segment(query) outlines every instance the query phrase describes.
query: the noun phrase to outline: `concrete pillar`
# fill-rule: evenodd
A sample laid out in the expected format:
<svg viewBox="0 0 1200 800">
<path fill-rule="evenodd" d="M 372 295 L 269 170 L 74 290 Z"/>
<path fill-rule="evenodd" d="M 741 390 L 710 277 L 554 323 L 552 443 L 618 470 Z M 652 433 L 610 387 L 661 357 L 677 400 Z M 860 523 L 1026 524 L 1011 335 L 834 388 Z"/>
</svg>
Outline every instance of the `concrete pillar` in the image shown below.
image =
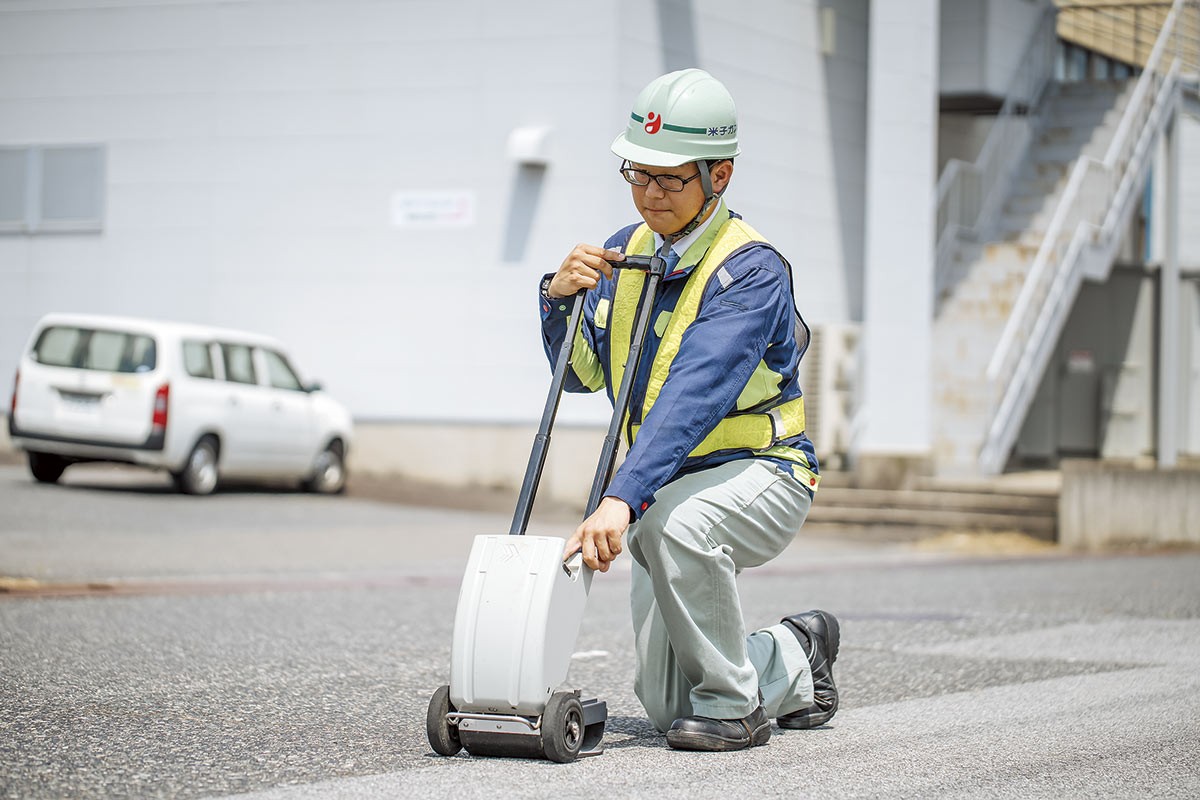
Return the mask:
<svg viewBox="0 0 1200 800">
<path fill-rule="evenodd" d="M 1180 323 L 1180 307 L 1181 287 L 1179 253 L 1179 173 L 1181 166 L 1179 155 L 1179 121 L 1177 116 L 1169 125 L 1166 132 L 1164 227 L 1164 256 L 1160 273 L 1160 328 L 1158 361 L 1159 371 L 1158 437 L 1157 448 L 1159 468 L 1170 468 L 1176 466 L 1182 429 L 1180 423 L 1180 403 L 1181 339 L 1183 332 Z"/>
<path fill-rule="evenodd" d="M 936 158 L 937 138 L 939 23 L 939 0 L 912 0 L 903 3 L 875 1 L 871 3 L 869 37 L 864 306 L 862 384 L 856 452 L 860 474 L 865 479 L 882 464 L 892 483 L 915 462 L 927 466 L 932 450 L 932 347 Z"/>
</svg>

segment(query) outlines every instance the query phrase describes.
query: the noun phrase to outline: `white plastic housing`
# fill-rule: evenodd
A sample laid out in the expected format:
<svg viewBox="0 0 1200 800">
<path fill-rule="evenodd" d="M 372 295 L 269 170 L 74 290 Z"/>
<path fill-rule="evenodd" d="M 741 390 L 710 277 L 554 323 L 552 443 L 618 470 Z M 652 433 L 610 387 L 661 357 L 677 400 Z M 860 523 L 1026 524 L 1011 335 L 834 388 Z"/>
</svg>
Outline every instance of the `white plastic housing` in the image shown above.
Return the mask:
<svg viewBox="0 0 1200 800">
<path fill-rule="evenodd" d="M 565 540 L 553 537 L 500 535 L 479 535 L 474 540 L 459 595 L 452 648 L 450 691 L 451 702 L 459 711 L 540 716 L 551 693 L 565 680 L 586 604 L 592 571 L 578 566 L 569 573 L 563 568 L 562 555 Z"/>
</svg>

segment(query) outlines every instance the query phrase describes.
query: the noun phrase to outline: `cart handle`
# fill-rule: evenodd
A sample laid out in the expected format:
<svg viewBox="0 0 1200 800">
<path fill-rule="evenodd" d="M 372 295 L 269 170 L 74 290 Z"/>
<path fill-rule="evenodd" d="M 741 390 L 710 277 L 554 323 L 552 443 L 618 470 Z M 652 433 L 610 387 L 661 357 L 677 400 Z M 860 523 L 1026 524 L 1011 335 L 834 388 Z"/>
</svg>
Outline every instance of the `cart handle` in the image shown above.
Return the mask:
<svg viewBox="0 0 1200 800">
<path fill-rule="evenodd" d="M 626 370 L 627 377 L 614 400 L 614 411 L 604 443 L 589 497 L 585 518 L 595 510 L 613 473 L 621 423 L 628 405 L 630 393 L 657 286 L 665 271 L 666 261 L 660 256 L 627 255 L 624 260 L 607 261 L 615 269 L 634 269 L 649 272 L 650 279 L 638 315 L 631 344 L 630 357 L 635 370 Z M 551 385 L 525 473 L 509 533 L 522 536 L 526 530 L 547 455 L 553 426 L 571 359 L 573 344 L 583 318 L 583 309 L 587 290 L 580 290 L 574 294 L 566 333 L 556 360 Z"/>
<path fill-rule="evenodd" d="M 635 269 L 661 275 L 665 273 L 666 264 L 665 259 L 657 255 L 646 256 L 634 255 L 626 255 L 624 260 L 614 260 L 606 259 L 607 263 L 615 269 Z"/>
</svg>

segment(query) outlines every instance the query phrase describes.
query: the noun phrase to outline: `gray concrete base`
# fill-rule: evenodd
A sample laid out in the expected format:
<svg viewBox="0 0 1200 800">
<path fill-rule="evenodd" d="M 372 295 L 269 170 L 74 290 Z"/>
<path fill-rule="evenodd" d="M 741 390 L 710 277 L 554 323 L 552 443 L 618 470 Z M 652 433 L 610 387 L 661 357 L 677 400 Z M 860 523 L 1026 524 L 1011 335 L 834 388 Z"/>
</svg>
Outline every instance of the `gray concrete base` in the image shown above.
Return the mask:
<svg viewBox="0 0 1200 800">
<path fill-rule="evenodd" d="M 410 422 L 357 422 L 348 465 L 351 473 L 409 478 L 418 483 L 465 490 L 476 488 L 509 491 L 515 496 L 520 488 L 536 432 L 536 424 L 522 425 Z M 560 425 L 554 431 L 538 494 L 539 499 L 581 507 L 586 503 L 606 430 L 602 428 Z M 0 417 L 0 463 L 15 463 L 24 459 L 8 438 L 7 417 Z"/>
<path fill-rule="evenodd" d="M 519 491 L 536 433 L 536 424 L 519 425 L 413 422 L 360 422 L 355 424 L 355 438 L 348 465 L 351 472 L 402 476 L 423 483 L 463 489 L 480 488 Z M 560 425 L 554 429 L 538 493 L 539 498 L 584 507 L 606 432 L 603 428 Z"/>
<path fill-rule="evenodd" d="M 8 419 L 7 414 L 0 415 L 0 463 L 8 463 L 13 462 L 19 459 L 20 455 L 18 451 L 14 450 L 8 432 Z"/>
<path fill-rule="evenodd" d="M 1165 470 L 1085 460 L 1069 460 L 1062 463 L 1062 487 L 1059 503 L 1059 535 L 1062 546 L 1075 549 L 1094 550 L 1126 545 L 1154 546 L 1173 545 L 1200 545 L 1200 469 L 1180 468 Z"/>
<path fill-rule="evenodd" d="M 920 481 L 933 475 L 934 471 L 932 461 L 928 455 L 910 454 L 879 454 L 863 453 L 856 458 L 853 471 L 855 476 L 854 485 L 861 488 L 891 490 L 912 488 Z"/>
</svg>

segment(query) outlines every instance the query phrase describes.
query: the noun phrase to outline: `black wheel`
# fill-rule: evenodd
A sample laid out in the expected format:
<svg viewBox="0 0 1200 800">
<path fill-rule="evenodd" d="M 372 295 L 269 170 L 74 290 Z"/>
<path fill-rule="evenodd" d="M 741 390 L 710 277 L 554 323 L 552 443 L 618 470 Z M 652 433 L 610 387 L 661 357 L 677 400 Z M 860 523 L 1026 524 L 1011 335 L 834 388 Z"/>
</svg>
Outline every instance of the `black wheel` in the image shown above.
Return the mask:
<svg viewBox="0 0 1200 800">
<path fill-rule="evenodd" d="M 561 764 L 575 760 L 581 750 L 584 736 L 584 724 L 582 703 L 576 693 L 556 692 L 551 697 L 542 716 L 540 736 L 544 754 L 550 760 Z"/>
<path fill-rule="evenodd" d="M 193 495 L 209 495 L 216 489 L 218 482 L 218 444 L 213 436 L 204 436 L 194 447 L 181 470 L 171 474 L 179 491 Z"/>
<path fill-rule="evenodd" d="M 67 460 L 55 455 L 36 452 L 28 452 L 28 459 L 29 468 L 34 478 L 39 482 L 52 484 L 57 483 L 68 465 Z"/>
<path fill-rule="evenodd" d="M 447 714 L 455 708 L 450 704 L 449 693 L 449 686 L 444 685 L 435 691 L 430 701 L 427 716 L 427 734 L 429 742 L 436 753 L 445 756 L 452 756 L 456 754 L 463 748 L 456 729 L 449 724 L 446 718 Z"/>
<path fill-rule="evenodd" d="M 317 457 L 311 476 L 303 482 L 303 487 L 306 491 L 323 494 L 337 494 L 344 491 L 346 483 L 345 457 L 343 448 L 340 442 L 334 441 Z"/>
</svg>

